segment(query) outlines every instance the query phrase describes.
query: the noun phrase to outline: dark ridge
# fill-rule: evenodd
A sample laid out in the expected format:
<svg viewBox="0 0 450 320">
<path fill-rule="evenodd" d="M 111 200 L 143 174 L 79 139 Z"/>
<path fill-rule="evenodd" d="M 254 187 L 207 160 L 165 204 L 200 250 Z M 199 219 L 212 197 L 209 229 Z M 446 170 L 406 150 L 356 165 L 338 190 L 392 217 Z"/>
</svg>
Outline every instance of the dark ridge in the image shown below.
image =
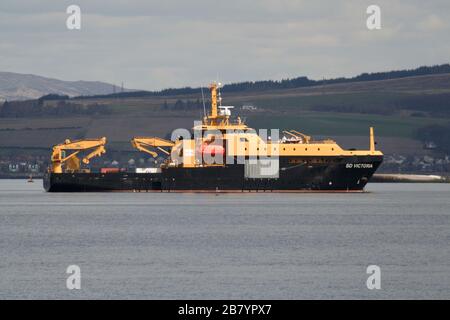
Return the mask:
<svg viewBox="0 0 450 320">
<path fill-rule="evenodd" d="M 441 64 L 443 65 L 424 66 L 414 69 L 382 72 L 370 73 L 363 73 L 357 76 L 349 78 L 341 78 L 318 80 L 312 80 L 304 76 L 290 79 L 276 80 L 251 81 L 228 84 L 223 87 L 222 92 L 260 91 L 278 89 L 288 89 L 321 85 L 345 83 L 397 79 L 416 76 L 430 75 L 450 73 L 450 64 Z M 171 88 L 158 91 L 139 91 L 127 92 L 103 95 L 79 96 L 71 99 L 115 98 L 132 98 L 147 97 L 170 96 L 194 94 L 199 92 L 200 88 L 185 87 L 183 88 Z"/>
<path fill-rule="evenodd" d="M 60 100 L 68 100 L 70 97 L 67 95 L 52 94 L 48 94 L 39 98 L 38 101 L 43 101 Z"/>
</svg>

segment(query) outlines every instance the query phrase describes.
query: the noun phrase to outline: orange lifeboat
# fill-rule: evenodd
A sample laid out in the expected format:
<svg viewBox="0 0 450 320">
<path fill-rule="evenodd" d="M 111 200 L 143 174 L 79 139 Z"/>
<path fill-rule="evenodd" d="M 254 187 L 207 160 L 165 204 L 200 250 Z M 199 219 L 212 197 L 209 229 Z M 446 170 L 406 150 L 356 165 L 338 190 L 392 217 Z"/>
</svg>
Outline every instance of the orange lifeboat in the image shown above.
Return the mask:
<svg viewBox="0 0 450 320">
<path fill-rule="evenodd" d="M 217 155 L 223 156 L 225 153 L 223 146 L 216 145 L 210 144 L 203 144 L 201 147 L 201 151 L 202 155 L 209 155 L 213 157 Z"/>
</svg>

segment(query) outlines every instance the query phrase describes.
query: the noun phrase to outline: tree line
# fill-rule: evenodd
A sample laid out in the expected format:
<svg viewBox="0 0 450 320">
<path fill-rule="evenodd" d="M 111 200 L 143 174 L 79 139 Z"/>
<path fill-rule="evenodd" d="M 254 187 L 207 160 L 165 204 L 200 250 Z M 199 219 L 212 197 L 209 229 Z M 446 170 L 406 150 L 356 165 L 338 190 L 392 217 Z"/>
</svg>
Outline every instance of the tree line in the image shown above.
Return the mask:
<svg viewBox="0 0 450 320">
<path fill-rule="evenodd" d="M 294 78 L 279 80 L 251 81 L 235 83 L 224 85 L 222 92 L 258 91 L 278 89 L 286 89 L 330 84 L 334 84 L 365 81 L 370 81 L 394 79 L 416 76 L 430 75 L 450 73 L 450 64 L 441 64 L 443 65 L 424 66 L 414 69 L 399 70 L 393 71 L 370 73 L 363 73 L 357 76 L 348 78 L 343 77 L 331 79 L 313 80 L 303 76 Z M 200 92 L 200 88 L 185 87 L 181 88 L 171 88 L 158 91 L 135 91 L 103 95 L 85 96 L 77 97 L 77 99 L 106 98 L 148 97 L 155 96 L 166 96 L 181 95 L 196 94 Z"/>
<path fill-rule="evenodd" d="M 162 106 L 163 111 L 164 110 L 187 111 L 203 110 L 203 103 L 199 99 L 195 100 L 185 100 L 185 101 L 178 99 L 175 103 L 171 104 L 167 103 L 167 101 L 166 100 Z M 210 101 L 209 100 L 204 102 L 206 110 L 209 110 Z"/>
<path fill-rule="evenodd" d="M 66 96 L 52 95 L 54 94 L 42 97 L 36 100 L 16 101 L 5 101 L 0 107 L 0 118 L 14 118 L 33 117 L 56 116 L 87 115 L 106 114 L 110 114 L 110 108 L 105 105 L 94 104 L 90 105 L 84 105 L 72 103 L 66 99 L 70 98 Z M 51 103 L 46 103 L 46 101 L 54 101 Z"/>
</svg>

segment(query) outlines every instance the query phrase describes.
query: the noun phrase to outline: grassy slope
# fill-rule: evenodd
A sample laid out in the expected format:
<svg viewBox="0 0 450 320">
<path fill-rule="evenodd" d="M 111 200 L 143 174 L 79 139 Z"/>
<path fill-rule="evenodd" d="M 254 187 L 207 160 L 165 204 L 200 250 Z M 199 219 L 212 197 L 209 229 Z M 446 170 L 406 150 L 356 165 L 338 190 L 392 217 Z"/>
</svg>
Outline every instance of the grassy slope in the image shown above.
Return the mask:
<svg viewBox="0 0 450 320">
<path fill-rule="evenodd" d="M 248 118 L 249 125 L 259 128 L 299 129 L 307 133 L 317 135 L 327 135 L 331 136 L 340 135 L 366 135 L 370 126 L 375 126 L 377 135 L 382 136 L 412 138 L 416 129 L 429 124 L 440 123 L 446 123 L 447 119 L 429 118 L 420 118 L 396 116 L 387 116 L 364 114 L 330 113 L 305 112 L 298 115 L 273 115 L 269 117 L 259 116 L 252 116 Z"/>
</svg>

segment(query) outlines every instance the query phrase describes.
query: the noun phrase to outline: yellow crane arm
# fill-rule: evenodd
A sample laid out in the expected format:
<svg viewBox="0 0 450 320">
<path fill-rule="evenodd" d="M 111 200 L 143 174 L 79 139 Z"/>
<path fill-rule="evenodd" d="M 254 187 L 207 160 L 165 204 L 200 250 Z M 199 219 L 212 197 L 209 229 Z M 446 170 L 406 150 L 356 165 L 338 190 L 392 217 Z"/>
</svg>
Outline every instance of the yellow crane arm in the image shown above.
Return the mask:
<svg viewBox="0 0 450 320">
<path fill-rule="evenodd" d="M 68 139 L 63 143 L 55 146 L 54 145 L 51 159 L 52 163 L 52 172 L 57 173 L 63 173 L 62 165 L 65 164 L 66 166 L 66 170 L 73 172 L 79 170 L 80 166 L 80 160 L 77 156 L 80 152 L 94 148 L 94 150 L 82 159 L 83 163 L 88 164 L 91 158 L 96 156 L 100 156 L 106 152 L 104 147 L 106 143 L 106 137 L 96 139 L 89 139 L 72 141 Z M 66 151 L 76 151 L 67 156 L 65 155 Z"/>
<path fill-rule="evenodd" d="M 73 153 L 66 157 L 61 159 L 61 162 L 65 162 L 70 160 L 75 157 L 76 157 L 76 155 L 81 151 L 77 151 Z"/>
<path fill-rule="evenodd" d="M 72 141 L 68 139 L 66 139 L 64 143 L 54 146 L 53 149 L 66 150 L 85 150 L 100 146 L 104 146 L 106 143 L 106 139 L 104 136 L 103 138 L 95 139 L 90 139 L 78 140 Z"/>
<path fill-rule="evenodd" d="M 300 137 L 295 134 L 291 132 L 284 130 L 283 133 L 287 134 L 295 138 L 296 139 L 300 139 L 298 138 Z"/>
<path fill-rule="evenodd" d="M 290 131 L 300 136 L 304 139 L 305 143 L 309 143 L 311 139 L 311 137 L 307 135 L 302 133 L 295 130 L 292 130 Z"/>
<path fill-rule="evenodd" d="M 149 149 L 150 148 L 155 148 L 159 150 L 168 155 L 170 155 L 170 153 L 162 148 L 165 147 L 172 147 L 176 144 L 174 142 L 156 137 L 134 137 L 131 141 L 132 146 L 138 150 L 149 154 L 153 157 L 155 158 L 157 157 L 157 153 Z"/>
<path fill-rule="evenodd" d="M 91 158 L 98 156 L 100 156 L 105 153 L 106 153 L 106 150 L 104 146 L 102 145 L 98 147 L 93 151 L 83 158 L 83 163 L 88 164 L 89 164 Z"/>
</svg>

